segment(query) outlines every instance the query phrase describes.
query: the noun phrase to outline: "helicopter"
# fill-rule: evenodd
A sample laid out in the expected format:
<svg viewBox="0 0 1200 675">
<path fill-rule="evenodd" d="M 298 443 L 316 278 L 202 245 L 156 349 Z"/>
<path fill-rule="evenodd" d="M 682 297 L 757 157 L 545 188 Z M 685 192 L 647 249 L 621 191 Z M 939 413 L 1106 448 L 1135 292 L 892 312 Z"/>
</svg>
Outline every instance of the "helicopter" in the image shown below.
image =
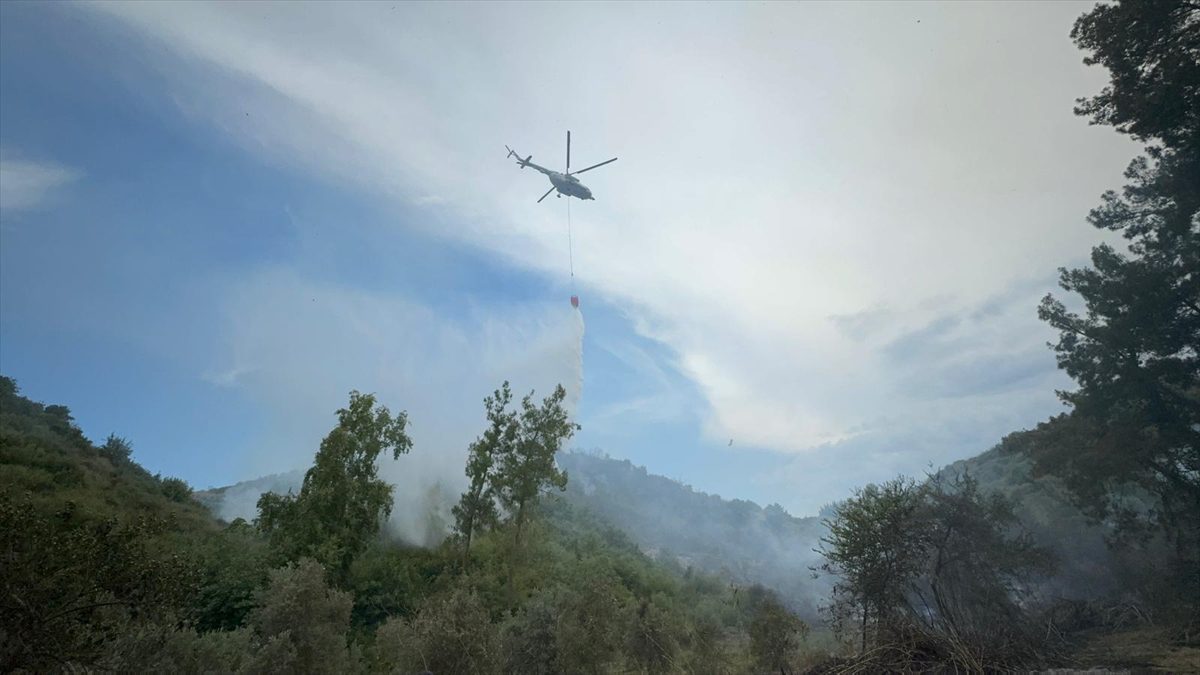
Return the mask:
<svg viewBox="0 0 1200 675">
<path fill-rule="evenodd" d="M 552 183 L 552 187 L 536 201 L 539 203 L 556 190 L 558 191 L 557 197 L 567 196 L 585 200 L 593 200 L 594 198 L 590 190 L 577 179 L 576 175 L 616 161 L 616 157 L 574 172 L 570 171 L 570 149 L 571 135 L 568 129 L 567 134 L 567 155 L 566 170 L 560 173 L 532 163 L 532 155 L 522 158 L 513 150 L 506 145 L 505 146 L 508 151 L 508 157 L 517 157 L 517 164 L 523 169 L 528 166 L 546 175 Z"/>
</svg>

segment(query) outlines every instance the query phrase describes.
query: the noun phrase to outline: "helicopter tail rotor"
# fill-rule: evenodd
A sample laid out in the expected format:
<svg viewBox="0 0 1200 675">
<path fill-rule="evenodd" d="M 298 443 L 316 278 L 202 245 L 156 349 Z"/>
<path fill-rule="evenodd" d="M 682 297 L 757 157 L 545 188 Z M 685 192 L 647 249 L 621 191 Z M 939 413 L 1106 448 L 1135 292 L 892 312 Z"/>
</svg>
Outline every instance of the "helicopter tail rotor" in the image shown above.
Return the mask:
<svg viewBox="0 0 1200 675">
<path fill-rule="evenodd" d="M 504 146 L 508 152 L 507 157 L 516 157 L 519 166 L 523 169 L 532 161 L 532 154 L 522 159 L 513 149 L 506 145 Z"/>
</svg>

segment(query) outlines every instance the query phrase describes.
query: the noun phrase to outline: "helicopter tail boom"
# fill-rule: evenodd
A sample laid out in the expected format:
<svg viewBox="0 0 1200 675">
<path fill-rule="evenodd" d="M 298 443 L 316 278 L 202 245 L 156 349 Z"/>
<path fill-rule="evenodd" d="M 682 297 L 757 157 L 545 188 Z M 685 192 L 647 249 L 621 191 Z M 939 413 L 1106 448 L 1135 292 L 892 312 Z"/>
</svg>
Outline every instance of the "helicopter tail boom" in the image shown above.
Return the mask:
<svg viewBox="0 0 1200 675">
<path fill-rule="evenodd" d="M 511 148 L 506 145 L 505 146 L 508 151 L 507 157 L 515 157 L 519 165 L 522 169 L 531 164 L 532 154 L 522 158 Z"/>
</svg>

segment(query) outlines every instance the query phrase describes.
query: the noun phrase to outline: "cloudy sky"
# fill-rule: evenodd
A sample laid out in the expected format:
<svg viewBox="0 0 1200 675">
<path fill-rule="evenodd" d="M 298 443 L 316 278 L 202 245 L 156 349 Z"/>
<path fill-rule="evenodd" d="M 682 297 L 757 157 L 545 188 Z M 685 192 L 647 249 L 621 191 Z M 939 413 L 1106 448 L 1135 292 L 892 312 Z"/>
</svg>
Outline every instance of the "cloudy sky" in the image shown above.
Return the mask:
<svg viewBox="0 0 1200 675">
<path fill-rule="evenodd" d="M 583 429 L 574 445 L 625 458 L 704 490 L 809 513 L 857 486 L 972 455 L 1060 410 L 1053 390 L 1069 386 L 1044 343 L 1053 336 L 1036 318 L 1037 299 L 1053 288 L 1056 267 L 1080 263 L 1100 237 L 1083 219 L 1138 148 L 1072 115 L 1072 101 L 1103 86 L 1105 73 L 1084 66 L 1067 33 L 1089 3 L 603 4 L 231 3 L 29 4 L 0 3 L 0 367 L 32 398 L 68 404 L 88 435 L 124 434 L 145 466 L 203 487 L 305 465 L 350 388 L 375 392 L 390 406 L 409 410 L 425 465 L 456 473 L 464 446 L 482 427 L 482 396 L 507 378 L 522 391 L 568 385 Z M 574 166 L 621 158 L 583 177 L 597 200 L 570 204 L 575 280 L 570 279 L 566 199 L 534 203 L 549 183 L 504 158 L 504 143 L 552 168 L 562 168 L 566 129 L 572 129 Z M 582 297 L 581 315 L 566 302 L 573 290 Z"/>
</svg>

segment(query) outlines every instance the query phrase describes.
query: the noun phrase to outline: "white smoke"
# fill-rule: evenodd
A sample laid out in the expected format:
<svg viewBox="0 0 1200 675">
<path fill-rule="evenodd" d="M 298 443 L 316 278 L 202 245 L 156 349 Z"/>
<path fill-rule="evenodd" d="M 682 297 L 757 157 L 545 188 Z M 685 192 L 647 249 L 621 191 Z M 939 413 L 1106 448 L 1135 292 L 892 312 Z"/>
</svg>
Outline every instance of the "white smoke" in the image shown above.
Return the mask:
<svg viewBox="0 0 1200 675">
<path fill-rule="evenodd" d="M 466 446 L 485 429 L 483 398 L 508 380 L 517 398 L 534 391 L 538 401 L 561 383 L 567 391 L 567 408 L 575 415 L 582 393 L 583 316 L 565 301 L 471 308 L 465 317 L 450 317 L 408 297 L 338 287 L 304 279 L 291 270 L 279 269 L 253 276 L 231 293 L 228 303 L 228 361 L 214 365 L 213 371 L 242 373 L 230 385 L 266 409 L 265 433 L 247 452 L 241 473 L 248 478 L 276 474 L 267 484 L 243 484 L 229 489 L 218 512 L 225 519 L 254 517 L 257 498 L 264 489 L 284 492 L 297 488 L 322 438 L 335 424 L 334 410 L 345 406 L 349 390 L 375 393 L 379 402 L 395 412 L 407 410 L 414 450 L 398 459 L 381 461 L 381 475 L 396 486 L 390 529 L 406 541 L 424 545 L 436 540 L 450 523 L 448 508 L 465 487 Z"/>
</svg>

